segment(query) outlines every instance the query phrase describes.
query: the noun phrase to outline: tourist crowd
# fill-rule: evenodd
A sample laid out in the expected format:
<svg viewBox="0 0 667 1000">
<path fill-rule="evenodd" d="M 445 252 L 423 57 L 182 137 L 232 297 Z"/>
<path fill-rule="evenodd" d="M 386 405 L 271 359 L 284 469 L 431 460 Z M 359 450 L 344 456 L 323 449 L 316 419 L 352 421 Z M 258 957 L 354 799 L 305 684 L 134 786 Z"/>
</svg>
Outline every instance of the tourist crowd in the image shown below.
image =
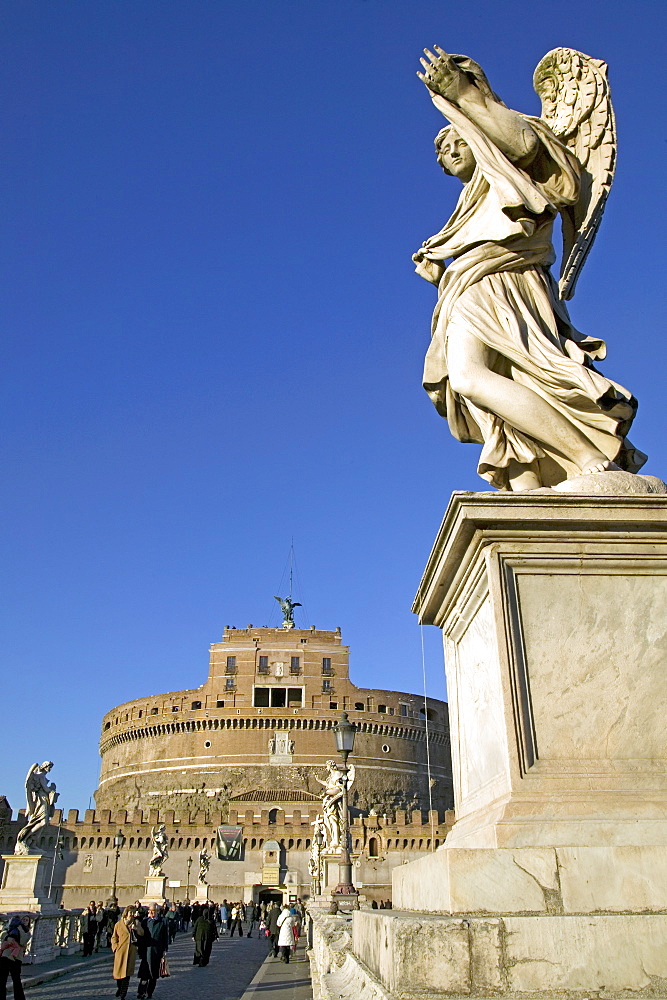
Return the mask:
<svg viewBox="0 0 667 1000">
<path fill-rule="evenodd" d="M 214 942 L 223 935 L 266 938 L 270 954 L 288 963 L 297 946 L 305 913 L 303 904 L 229 902 L 225 899 L 221 904 L 210 901 L 203 903 L 176 902 L 144 906 L 138 901 L 121 910 L 115 901 L 105 904 L 91 901 L 81 915 L 81 935 L 84 956 L 89 956 L 107 946 L 114 954 L 113 977 L 116 982 L 116 997 L 125 1000 L 138 961 L 138 982 L 137 997 L 142 1000 L 152 997 L 159 979 L 170 975 L 167 953 L 177 934 L 190 932 L 194 944 L 193 965 L 203 967 L 208 965 Z M 11 976 L 15 1000 L 25 1000 L 21 979 L 22 960 L 30 937 L 30 918 L 12 917 L 0 943 L 0 1000 L 6 1000 L 6 983 Z"/>
<path fill-rule="evenodd" d="M 266 938 L 270 954 L 288 963 L 291 953 L 296 950 L 305 911 L 301 903 L 294 904 L 229 902 L 225 899 L 221 904 L 210 901 L 203 903 L 176 902 L 144 906 L 138 901 L 121 911 L 116 903 L 106 904 L 91 902 L 82 913 L 81 926 L 84 956 L 91 955 L 105 945 L 111 948 L 114 954 L 113 976 L 116 981 L 116 997 L 125 999 L 138 960 L 138 999 L 144 1000 L 153 996 L 158 979 L 170 975 L 167 957 L 169 946 L 179 932 L 190 932 L 194 945 L 193 965 L 204 967 L 208 965 L 214 942 L 223 935 Z"/>
</svg>

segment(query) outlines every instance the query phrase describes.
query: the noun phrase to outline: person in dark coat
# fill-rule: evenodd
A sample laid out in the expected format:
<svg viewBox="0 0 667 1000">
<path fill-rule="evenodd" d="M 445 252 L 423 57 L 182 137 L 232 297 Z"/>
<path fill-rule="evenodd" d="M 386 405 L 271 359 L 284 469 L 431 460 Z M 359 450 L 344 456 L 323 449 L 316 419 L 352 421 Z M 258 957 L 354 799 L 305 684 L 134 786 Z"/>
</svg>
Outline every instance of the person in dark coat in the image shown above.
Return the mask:
<svg viewBox="0 0 667 1000">
<path fill-rule="evenodd" d="M 269 952 L 274 957 L 278 957 L 278 937 L 279 933 L 278 920 L 281 911 L 278 905 L 274 904 L 268 915 L 267 923 L 269 934 Z"/>
<path fill-rule="evenodd" d="M 150 904 L 148 912 L 148 916 L 142 923 L 144 934 L 138 941 L 138 946 L 140 959 L 139 974 L 139 983 L 137 997 L 141 1000 L 152 997 L 159 974 L 161 959 L 168 949 L 168 930 L 164 918 L 158 914 L 158 910 L 156 904 Z"/>
<path fill-rule="evenodd" d="M 193 931 L 192 936 L 195 943 L 195 950 L 193 960 L 193 965 L 197 965 L 201 967 L 208 965 L 213 943 L 218 937 L 218 933 L 208 907 L 204 907 L 193 927 Z"/>
</svg>

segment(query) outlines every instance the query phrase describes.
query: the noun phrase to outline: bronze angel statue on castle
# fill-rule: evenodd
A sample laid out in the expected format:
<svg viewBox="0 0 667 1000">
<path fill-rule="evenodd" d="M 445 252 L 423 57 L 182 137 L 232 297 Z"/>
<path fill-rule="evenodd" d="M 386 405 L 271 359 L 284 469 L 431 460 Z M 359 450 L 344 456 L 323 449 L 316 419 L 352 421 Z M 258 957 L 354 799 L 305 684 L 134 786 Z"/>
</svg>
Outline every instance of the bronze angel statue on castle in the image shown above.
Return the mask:
<svg viewBox="0 0 667 1000">
<path fill-rule="evenodd" d="M 420 76 L 437 108 L 451 124 L 439 132 L 435 141 L 437 159 L 443 170 L 463 182 L 463 191 L 449 221 L 412 256 L 418 273 L 438 287 L 430 346 L 425 361 L 424 388 L 458 440 L 483 444 L 477 472 L 500 490 L 525 490 L 555 486 L 566 479 L 607 471 L 637 472 L 647 459 L 626 439 L 638 405 L 630 391 L 599 373 L 593 362 L 605 357 L 605 341 L 580 333 L 572 324 L 564 301 L 571 299 L 582 266 L 596 234 L 613 178 L 616 154 L 615 125 L 604 63 L 569 48 L 553 49 L 536 67 L 533 85 L 542 102 L 542 117 L 531 117 L 509 109 L 493 91 L 481 67 L 467 56 L 448 54 L 437 46 L 435 53 L 425 50 Z M 562 219 L 563 251 L 560 284 L 556 284 L 550 269 L 555 260 L 551 233 L 558 214 Z"/>
</svg>

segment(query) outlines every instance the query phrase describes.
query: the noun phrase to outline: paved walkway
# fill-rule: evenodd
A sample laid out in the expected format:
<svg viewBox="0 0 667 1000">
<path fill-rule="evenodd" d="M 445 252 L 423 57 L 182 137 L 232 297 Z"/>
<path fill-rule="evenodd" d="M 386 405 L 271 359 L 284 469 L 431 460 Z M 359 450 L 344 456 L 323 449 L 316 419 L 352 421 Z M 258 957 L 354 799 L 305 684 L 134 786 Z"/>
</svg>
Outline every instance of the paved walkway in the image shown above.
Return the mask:
<svg viewBox="0 0 667 1000">
<path fill-rule="evenodd" d="M 158 981 L 154 1000 L 237 1000 L 245 994 L 245 1000 L 311 1000 L 310 973 L 303 938 L 296 954 L 288 965 L 267 956 L 268 941 L 255 938 L 221 937 L 214 945 L 210 963 L 205 969 L 192 965 L 193 943 L 188 933 L 180 933 L 170 948 L 168 958 L 172 977 Z M 78 968 L 66 975 L 30 988 L 27 993 L 28 1000 L 96 1000 L 114 996 L 116 984 L 111 976 L 111 961 L 100 962 Z M 135 974 L 131 981 L 127 1000 L 136 996 L 137 979 Z M 24 969 L 24 980 L 36 975 L 39 965 Z"/>
</svg>

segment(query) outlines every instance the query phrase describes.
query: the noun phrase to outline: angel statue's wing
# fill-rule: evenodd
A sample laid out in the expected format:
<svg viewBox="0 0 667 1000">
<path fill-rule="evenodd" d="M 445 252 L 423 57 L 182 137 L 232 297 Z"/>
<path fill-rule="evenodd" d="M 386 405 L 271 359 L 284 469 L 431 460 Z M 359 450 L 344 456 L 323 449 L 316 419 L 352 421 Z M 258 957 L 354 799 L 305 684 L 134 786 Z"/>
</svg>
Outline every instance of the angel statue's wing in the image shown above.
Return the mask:
<svg viewBox="0 0 667 1000">
<path fill-rule="evenodd" d="M 36 762 L 30 768 L 25 780 L 26 800 L 26 810 L 27 816 L 34 816 L 37 810 L 38 802 L 35 785 L 34 773 L 39 766 Z"/>
<path fill-rule="evenodd" d="M 534 87 L 542 102 L 542 118 L 555 134 L 577 157 L 582 167 L 580 198 L 575 205 L 562 211 L 563 253 L 559 286 L 561 300 L 572 298 L 579 273 L 596 236 L 614 175 L 617 148 L 614 115 L 611 102 L 606 63 L 569 48 L 556 48 L 546 54 L 536 68 L 533 81 Z"/>
</svg>

